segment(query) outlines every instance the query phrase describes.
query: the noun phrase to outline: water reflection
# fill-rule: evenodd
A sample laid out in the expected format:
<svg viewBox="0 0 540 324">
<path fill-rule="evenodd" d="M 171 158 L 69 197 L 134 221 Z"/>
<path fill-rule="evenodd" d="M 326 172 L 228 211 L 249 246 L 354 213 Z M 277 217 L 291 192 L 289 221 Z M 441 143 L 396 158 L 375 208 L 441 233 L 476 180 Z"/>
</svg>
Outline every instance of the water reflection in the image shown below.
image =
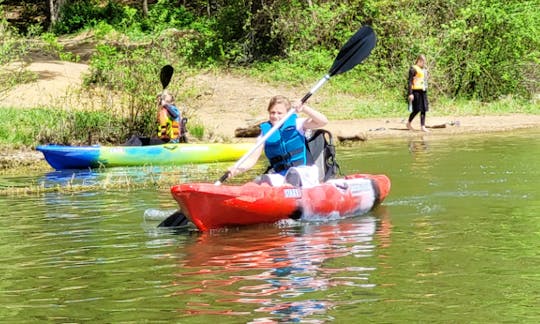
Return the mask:
<svg viewBox="0 0 540 324">
<path fill-rule="evenodd" d="M 418 171 L 426 171 L 430 166 L 430 146 L 427 140 L 423 137 L 409 139 L 408 144 L 408 148 L 412 158 L 411 169 Z"/>
<path fill-rule="evenodd" d="M 218 320 L 225 323 L 270 322 L 402 323 L 419 321 L 441 323 L 462 322 L 465 313 L 469 322 L 505 322 L 538 323 L 537 294 L 533 288 L 538 276 L 538 231 L 540 167 L 538 163 L 540 130 L 517 134 L 506 133 L 467 137 L 453 137 L 451 141 L 428 135 L 426 145 L 420 143 L 414 154 L 427 157 L 426 172 L 411 168 L 412 157 L 407 140 L 376 141 L 341 150 L 339 157 L 343 172 L 386 173 L 392 180 L 392 191 L 381 207 L 365 216 L 320 224 L 291 224 L 235 229 L 209 234 L 186 232 L 178 235 L 156 230 L 159 214 L 153 219 L 144 213 L 150 208 L 160 208 L 156 212 L 176 209 L 177 205 L 166 188 L 97 189 L 86 192 L 49 192 L 33 195 L 0 197 L 0 253 L 1 257 L 0 323 L 35 323 L 37 318 L 42 321 L 117 323 L 132 322 L 205 323 Z M 36 183 L 44 174 L 0 178 L 0 185 Z M 224 171 L 222 166 L 217 173 L 203 175 L 212 181 Z M 97 173 L 96 177 L 104 177 L 112 169 Z M 180 179 L 187 170 L 180 169 L 177 174 Z M 61 176 L 68 182 L 71 175 Z"/>
<path fill-rule="evenodd" d="M 294 322 L 309 319 L 311 323 L 320 323 L 332 319 L 326 313 L 335 306 L 349 302 L 341 296 L 343 287 L 369 290 L 376 285 L 369 280 L 370 275 L 376 268 L 376 261 L 373 257 L 376 244 L 374 240 L 376 234 L 383 248 L 389 246 L 391 227 L 387 210 L 380 207 L 376 213 L 331 223 L 294 225 L 290 223 L 274 226 L 266 225 L 215 233 L 202 233 L 194 244 L 182 247 L 183 259 L 179 264 L 177 279 L 171 284 L 178 288 L 176 295 L 204 295 L 203 302 L 189 301 L 182 311 L 188 314 L 207 314 L 244 315 L 250 313 L 238 309 L 249 309 L 236 304 L 256 306 L 253 313 L 263 313 L 251 322 Z"/>
<path fill-rule="evenodd" d="M 208 172 L 213 166 L 209 164 L 200 164 L 202 165 L 168 166 L 123 167 L 111 168 L 72 170 L 57 170 L 46 173 L 38 180 L 38 184 L 45 187 L 66 186 L 105 186 L 119 184 L 124 186 L 136 183 L 158 183 L 162 181 L 179 183 L 189 181 L 204 181 L 208 176 Z"/>
<path fill-rule="evenodd" d="M 40 183 L 45 187 L 75 185 L 95 185 L 99 182 L 100 176 L 100 172 L 97 170 L 86 169 L 88 170 L 59 170 L 46 173 L 41 179 Z"/>
</svg>

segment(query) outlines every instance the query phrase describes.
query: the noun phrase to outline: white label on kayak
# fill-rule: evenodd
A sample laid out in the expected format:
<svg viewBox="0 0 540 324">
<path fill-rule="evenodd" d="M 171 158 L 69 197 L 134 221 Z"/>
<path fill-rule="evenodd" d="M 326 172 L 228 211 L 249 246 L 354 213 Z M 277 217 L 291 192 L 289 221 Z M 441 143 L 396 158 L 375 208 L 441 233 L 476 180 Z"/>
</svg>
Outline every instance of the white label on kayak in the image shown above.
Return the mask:
<svg viewBox="0 0 540 324">
<path fill-rule="evenodd" d="M 364 181 L 355 181 L 351 183 L 349 183 L 349 189 L 352 195 L 354 196 L 359 195 L 363 193 L 372 191 L 372 188 L 371 181 L 367 180 L 362 180 Z"/>
<path fill-rule="evenodd" d="M 290 189 L 284 189 L 284 196 L 287 198 L 299 198 L 302 196 L 301 191 L 301 190 L 296 188 L 292 188 Z"/>
</svg>

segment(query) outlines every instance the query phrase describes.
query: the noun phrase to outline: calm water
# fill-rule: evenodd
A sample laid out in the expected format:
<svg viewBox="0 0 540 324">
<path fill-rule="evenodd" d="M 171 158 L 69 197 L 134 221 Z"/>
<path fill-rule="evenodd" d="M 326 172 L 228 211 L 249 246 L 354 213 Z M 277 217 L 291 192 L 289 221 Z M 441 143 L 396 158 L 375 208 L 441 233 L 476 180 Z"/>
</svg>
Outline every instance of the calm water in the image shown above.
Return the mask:
<svg viewBox="0 0 540 324">
<path fill-rule="evenodd" d="M 441 139 L 429 136 L 412 140 L 374 141 L 338 149 L 343 172 L 386 173 L 392 180 L 392 191 L 384 204 L 370 214 L 329 223 L 289 223 L 230 229 L 210 234 L 202 234 L 188 230 L 178 233 L 155 229 L 159 221 L 177 207 L 166 189 L 110 190 L 68 194 L 54 193 L 20 197 L 0 197 L 0 305 L 0 322 L 116 323 L 125 322 L 231 323 L 324 322 L 349 323 L 373 322 L 378 323 L 433 322 L 456 323 L 536 323 L 540 321 L 540 189 L 540 130 Z M 130 176 L 134 182 L 160 171 L 112 169 L 105 172 L 69 174 L 55 172 L 0 179 L 3 186 L 29 182 L 53 185 L 69 182 L 94 184 Z M 192 177 L 187 168 L 178 168 L 179 177 L 191 182 L 205 177 L 205 166 L 200 166 Z"/>
</svg>

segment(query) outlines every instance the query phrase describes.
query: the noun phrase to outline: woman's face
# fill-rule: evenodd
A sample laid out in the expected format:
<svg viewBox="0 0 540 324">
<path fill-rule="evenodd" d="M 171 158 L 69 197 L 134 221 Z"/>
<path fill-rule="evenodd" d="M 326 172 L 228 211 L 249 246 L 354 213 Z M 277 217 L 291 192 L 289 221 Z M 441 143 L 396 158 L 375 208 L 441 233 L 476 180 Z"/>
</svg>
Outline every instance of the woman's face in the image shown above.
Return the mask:
<svg viewBox="0 0 540 324">
<path fill-rule="evenodd" d="M 284 117 L 287 113 L 287 108 L 285 104 L 281 103 L 277 103 L 269 109 L 269 119 L 271 124 L 273 125 Z"/>
</svg>

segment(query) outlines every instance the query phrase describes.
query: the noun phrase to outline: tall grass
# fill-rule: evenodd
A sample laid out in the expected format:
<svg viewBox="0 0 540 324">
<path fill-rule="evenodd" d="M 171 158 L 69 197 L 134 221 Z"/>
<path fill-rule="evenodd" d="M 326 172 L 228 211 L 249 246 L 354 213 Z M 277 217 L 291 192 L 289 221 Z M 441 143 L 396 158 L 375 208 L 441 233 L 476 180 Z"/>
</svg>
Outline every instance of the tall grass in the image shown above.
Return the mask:
<svg viewBox="0 0 540 324">
<path fill-rule="evenodd" d="M 75 144 L 116 143 L 127 136 L 124 126 L 125 121 L 110 113 L 102 111 L 67 111 L 59 109 L 47 108 L 24 109 L 4 107 L 0 111 L 0 145 L 35 147 L 38 144 L 48 143 L 63 144 Z"/>
</svg>

